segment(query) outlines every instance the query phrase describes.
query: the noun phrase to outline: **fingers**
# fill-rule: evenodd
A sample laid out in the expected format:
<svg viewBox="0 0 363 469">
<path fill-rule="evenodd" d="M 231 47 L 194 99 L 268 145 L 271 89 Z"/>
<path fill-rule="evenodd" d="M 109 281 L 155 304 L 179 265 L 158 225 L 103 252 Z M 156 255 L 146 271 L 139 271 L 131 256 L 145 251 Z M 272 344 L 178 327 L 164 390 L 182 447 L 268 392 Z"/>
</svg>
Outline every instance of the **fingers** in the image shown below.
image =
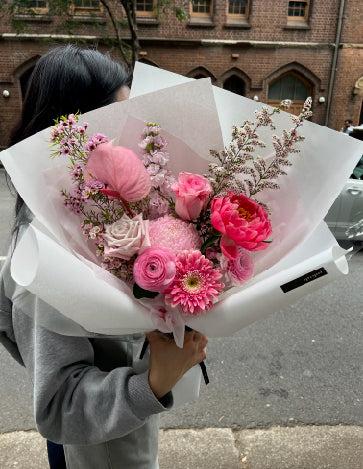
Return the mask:
<svg viewBox="0 0 363 469">
<path fill-rule="evenodd" d="M 192 342 L 198 344 L 201 349 L 206 347 L 208 342 L 208 338 L 203 334 L 195 330 L 185 331 L 184 342 Z M 162 332 L 155 330 L 150 332 L 145 335 L 149 341 L 158 340 L 162 339 L 166 341 L 173 341 L 172 335 L 162 333 Z"/>
<path fill-rule="evenodd" d="M 167 342 L 172 341 L 173 341 L 172 335 L 166 334 L 156 330 L 154 331 L 153 331 L 146 333 L 146 338 L 147 338 L 149 342 L 159 340 L 157 341 L 163 340 Z"/>
<path fill-rule="evenodd" d="M 191 342 L 197 346 L 198 350 L 201 350 L 205 348 L 208 342 L 208 338 L 203 334 L 197 331 L 191 330 L 193 331 L 187 331 L 185 334 L 185 338 L 184 343 L 189 342 Z"/>
</svg>

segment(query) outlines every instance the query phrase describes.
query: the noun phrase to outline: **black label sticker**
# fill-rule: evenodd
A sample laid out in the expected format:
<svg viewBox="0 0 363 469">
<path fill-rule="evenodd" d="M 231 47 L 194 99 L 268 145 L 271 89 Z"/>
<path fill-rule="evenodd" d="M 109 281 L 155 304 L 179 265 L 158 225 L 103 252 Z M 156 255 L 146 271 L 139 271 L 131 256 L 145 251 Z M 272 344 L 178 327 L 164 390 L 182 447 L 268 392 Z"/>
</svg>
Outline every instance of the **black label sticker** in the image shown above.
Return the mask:
<svg viewBox="0 0 363 469">
<path fill-rule="evenodd" d="M 325 268 L 321 267 L 322 268 L 307 273 L 302 276 L 291 281 L 281 286 L 280 287 L 284 293 L 286 293 L 290 291 L 300 287 L 306 284 L 307 283 L 317 279 L 318 278 L 328 274 L 328 273 Z"/>
</svg>

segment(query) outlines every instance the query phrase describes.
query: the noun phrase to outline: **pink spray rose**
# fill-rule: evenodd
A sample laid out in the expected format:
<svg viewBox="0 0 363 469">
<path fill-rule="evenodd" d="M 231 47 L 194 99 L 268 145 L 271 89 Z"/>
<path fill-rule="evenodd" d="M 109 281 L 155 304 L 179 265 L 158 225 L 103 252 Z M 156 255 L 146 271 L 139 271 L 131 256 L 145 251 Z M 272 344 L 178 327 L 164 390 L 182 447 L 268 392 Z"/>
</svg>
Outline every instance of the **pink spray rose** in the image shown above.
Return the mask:
<svg viewBox="0 0 363 469">
<path fill-rule="evenodd" d="M 174 279 L 176 271 L 176 257 L 168 249 L 160 247 L 150 247 L 137 257 L 134 264 L 133 269 L 134 280 L 138 286 L 145 290 L 162 293 L 166 291 Z"/>
<path fill-rule="evenodd" d="M 226 280 L 233 286 L 241 286 L 251 278 L 253 274 L 254 266 L 252 258 L 250 252 L 240 247 L 237 247 L 238 253 L 236 260 L 232 260 L 226 257 L 222 254 L 220 257 L 220 265 L 224 274 Z"/>
<path fill-rule="evenodd" d="M 145 167 L 136 154 L 130 149 L 119 146 L 115 146 L 110 142 L 99 144 L 96 149 L 90 152 L 83 174 L 86 183 L 91 181 L 94 178 L 105 184 L 107 188 L 102 190 L 103 193 L 111 197 L 117 197 L 125 200 L 129 202 L 135 202 L 140 200 L 147 196 L 151 188 L 151 181 L 150 176 Z"/>
<path fill-rule="evenodd" d="M 186 220 L 193 220 L 198 218 L 202 209 L 206 207 L 209 195 L 211 194 L 212 190 L 210 183 L 205 177 L 195 174 L 181 172 L 176 183 L 172 184 L 171 189 L 176 193 L 176 199 L 175 210 L 181 219 Z"/>
<path fill-rule="evenodd" d="M 106 225 L 103 237 L 105 242 L 104 251 L 105 255 L 108 256 L 129 260 L 134 254 L 140 253 L 148 247 L 150 247 L 149 235 L 148 231 L 149 221 L 142 219 L 142 214 L 135 215 L 131 220 L 125 213 L 121 218 L 111 225 Z"/>
<path fill-rule="evenodd" d="M 238 252 L 237 245 L 251 251 L 262 250 L 268 248 L 268 243 L 264 242 L 272 232 L 271 226 L 267 211 L 261 205 L 249 198 L 243 195 L 237 195 L 229 192 L 228 196 L 213 199 L 211 203 L 211 208 L 212 214 L 211 221 L 214 228 L 223 234 L 220 242 L 220 246 L 223 254 L 230 259 L 233 260 L 238 257 Z"/>
</svg>

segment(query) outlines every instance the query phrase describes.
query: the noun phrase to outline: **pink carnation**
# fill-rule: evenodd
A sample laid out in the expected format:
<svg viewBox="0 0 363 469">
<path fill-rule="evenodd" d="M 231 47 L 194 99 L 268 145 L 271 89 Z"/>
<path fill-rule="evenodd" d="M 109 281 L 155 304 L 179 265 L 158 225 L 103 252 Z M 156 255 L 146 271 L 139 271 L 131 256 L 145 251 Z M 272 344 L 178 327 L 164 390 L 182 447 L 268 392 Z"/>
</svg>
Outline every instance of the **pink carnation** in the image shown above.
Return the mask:
<svg viewBox="0 0 363 469">
<path fill-rule="evenodd" d="M 142 289 L 154 292 L 165 292 L 168 288 L 173 280 L 176 272 L 175 257 L 169 250 L 161 247 L 149 247 L 141 254 L 135 260 L 133 268 L 133 274 L 136 284 L 142 288 Z"/>
<path fill-rule="evenodd" d="M 232 260 L 237 258 L 238 252 L 237 245 L 251 251 L 262 250 L 268 248 L 268 243 L 264 242 L 272 232 L 271 226 L 267 211 L 263 207 L 253 200 L 243 195 L 237 195 L 230 192 L 228 196 L 213 199 L 211 203 L 211 208 L 212 214 L 211 221 L 214 228 L 223 234 L 220 243 L 221 250 L 225 256 Z"/>
<path fill-rule="evenodd" d="M 160 246 L 168 249 L 171 251 L 176 253 L 183 250 L 199 250 L 202 244 L 197 230 L 194 225 L 168 215 L 151 221 L 149 225 L 149 234 L 151 246 Z"/>
<path fill-rule="evenodd" d="M 251 254 L 246 250 L 240 247 L 237 247 L 238 253 L 236 260 L 231 260 L 226 257 L 222 254 L 220 258 L 220 265 L 227 281 L 233 286 L 241 286 L 250 279 L 253 275 L 254 266 Z"/>
<path fill-rule="evenodd" d="M 224 286 L 219 280 L 223 274 L 219 268 L 213 269 L 213 263 L 202 255 L 200 251 L 192 250 L 186 250 L 177 254 L 176 267 L 176 275 L 165 297 L 165 301 L 174 307 L 180 304 L 183 314 L 188 315 L 196 315 L 205 311 L 211 308 L 213 304 L 213 300 L 217 299 Z"/>
</svg>

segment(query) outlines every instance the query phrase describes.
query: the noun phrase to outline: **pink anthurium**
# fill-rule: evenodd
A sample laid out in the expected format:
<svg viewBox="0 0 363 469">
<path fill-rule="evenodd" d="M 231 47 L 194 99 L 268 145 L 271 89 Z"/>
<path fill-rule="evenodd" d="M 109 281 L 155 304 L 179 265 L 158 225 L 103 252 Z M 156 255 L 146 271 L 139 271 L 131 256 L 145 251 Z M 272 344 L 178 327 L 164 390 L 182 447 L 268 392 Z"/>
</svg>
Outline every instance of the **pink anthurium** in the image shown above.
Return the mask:
<svg viewBox="0 0 363 469">
<path fill-rule="evenodd" d="M 90 152 L 83 174 L 86 183 L 95 178 L 105 184 L 107 188 L 101 191 L 110 197 L 117 197 L 129 202 L 136 202 L 147 196 L 151 188 L 151 181 L 150 176 L 145 167 L 136 154 L 130 149 L 119 146 L 114 146 L 112 142 L 99 144 L 96 149 Z"/>
</svg>

